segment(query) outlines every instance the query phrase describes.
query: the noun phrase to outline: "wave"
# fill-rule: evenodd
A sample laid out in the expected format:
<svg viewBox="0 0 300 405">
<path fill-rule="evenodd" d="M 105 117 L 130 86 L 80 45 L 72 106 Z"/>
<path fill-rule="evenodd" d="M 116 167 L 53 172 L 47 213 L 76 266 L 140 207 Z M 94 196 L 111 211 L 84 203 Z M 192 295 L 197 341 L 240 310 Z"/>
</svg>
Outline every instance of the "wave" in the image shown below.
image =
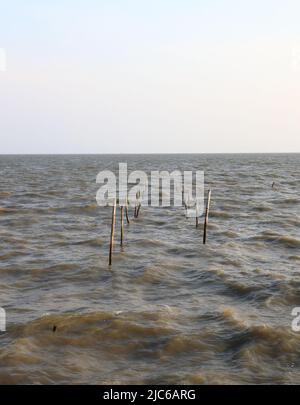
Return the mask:
<svg viewBox="0 0 300 405">
<path fill-rule="evenodd" d="M 283 235 L 273 232 L 272 232 L 267 231 L 263 232 L 259 235 L 257 235 L 249 239 L 256 241 L 261 241 L 269 243 L 276 244 L 289 248 L 299 248 L 300 246 L 300 240 L 292 236 Z"/>
<path fill-rule="evenodd" d="M 232 215 L 227 212 L 223 211 L 212 211 L 211 210 L 210 217 L 214 218 L 215 216 L 215 218 L 228 219 L 232 217 Z"/>
</svg>

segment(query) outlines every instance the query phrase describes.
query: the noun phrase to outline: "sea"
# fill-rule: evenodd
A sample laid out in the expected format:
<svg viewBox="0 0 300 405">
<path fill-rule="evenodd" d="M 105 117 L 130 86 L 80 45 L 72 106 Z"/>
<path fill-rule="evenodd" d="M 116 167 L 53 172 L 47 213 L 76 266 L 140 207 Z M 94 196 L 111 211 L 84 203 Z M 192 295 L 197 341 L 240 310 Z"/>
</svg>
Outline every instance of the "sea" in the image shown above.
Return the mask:
<svg viewBox="0 0 300 405">
<path fill-rule="evenodd" d="M 0 306 L 6 314 L 6 328 L 0 332 L 0 384 L 300 384 L 300 332 L 295 318 L 300 305 L 300 154 L 220 154 L 104 155 L 0 155 Z M 96 201 L 97 190 L 96 175 L 103 170 L 117 171 L 120 162 L 127 163 L 128 171 L 139 170 L 149 173 L 154 170 L 205 171 L 205 198 L 210 188 L 211 195 L 206 244 L 203 244 L 203 212 L 196 227 L 194 218 L 186 218 L 184 206 L 157 207 L 141 206 L 138 218 L 134 218 L 134 208 L 129 206 L 128 212 L 130 223 L 124 222 L 124 244 L 120 245 L 120 208 L 116 209 L 116 228 L 111 267 L 108 262 L 112 215 L 112 207 L 99 206 Z"/>
</svg>

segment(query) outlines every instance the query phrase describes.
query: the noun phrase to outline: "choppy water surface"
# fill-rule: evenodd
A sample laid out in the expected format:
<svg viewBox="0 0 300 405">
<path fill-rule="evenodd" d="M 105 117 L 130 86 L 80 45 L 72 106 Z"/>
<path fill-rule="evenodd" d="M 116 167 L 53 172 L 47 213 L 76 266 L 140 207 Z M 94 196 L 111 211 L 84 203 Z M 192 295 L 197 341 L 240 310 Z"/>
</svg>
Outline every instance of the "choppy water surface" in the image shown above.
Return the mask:
<svg viewBox="0 0 300 405">
<path fill-rule="evenodd" d="M 300 236 L 299 177 L 300 155 L 205 155 L 0 156 L 0 306 L 7 310 L 7 332 L 0 335 L 0 383 L 287 383 L 300 383 L 300 334 L 291 330 L 292 308 L 300 305 Z M 139 218 L 126 227 L 126 242 L 122 252 L 119 246 L 119 228 L 117 234 L 113 266 L 110 270 L 107 264 L 111 209 L 96 206 L 95 195 L 99 186 L 94 181 L 99 170 L 117 168 L 118 162 L 127 162 L 130 170 L 205 170 L 206 188 L 212 188 L 211 211 L 207 245 L 202 246 L 202 226 L 196 229 L 192 220 L 185 219 L 183 208 L 142 208 Z"/>
</svg>

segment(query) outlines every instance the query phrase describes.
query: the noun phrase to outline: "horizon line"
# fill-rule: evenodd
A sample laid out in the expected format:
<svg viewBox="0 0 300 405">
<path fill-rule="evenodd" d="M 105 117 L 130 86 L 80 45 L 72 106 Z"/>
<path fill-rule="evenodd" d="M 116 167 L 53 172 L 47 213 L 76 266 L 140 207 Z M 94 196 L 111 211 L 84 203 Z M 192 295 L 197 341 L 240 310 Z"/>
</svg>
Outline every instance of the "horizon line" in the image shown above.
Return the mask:
<svg viewBox="0 0 300 405">
<path fill-rule="evenodd" d="M 56 156 L 60 156 L 58 155 L 64 156 L 68 155 L 72 156 L 91 155 L 215 155 L 222 155 L 220 154 L 226 155 L 230 155 L 234 154 L 236 155 L 240 154 L 249 155 L 259 154 L 264 155 L 262 154 L 268 155 L 273 154 L 299 154 L 300 152 L 290 151 L 285 152 L 145 152 L 106 152 L 98 153 L 100 152 L 94 153 L 80 153 L 76 152 L 76 153 L 71 152 L 63 153 L 51 153 L 53 152 L 48 153 L 44 152 L 40 153 L 0 153 L 0 156 L 44 156 L 42 155 L 49 156 L 49 155 Z"/>
</svg>

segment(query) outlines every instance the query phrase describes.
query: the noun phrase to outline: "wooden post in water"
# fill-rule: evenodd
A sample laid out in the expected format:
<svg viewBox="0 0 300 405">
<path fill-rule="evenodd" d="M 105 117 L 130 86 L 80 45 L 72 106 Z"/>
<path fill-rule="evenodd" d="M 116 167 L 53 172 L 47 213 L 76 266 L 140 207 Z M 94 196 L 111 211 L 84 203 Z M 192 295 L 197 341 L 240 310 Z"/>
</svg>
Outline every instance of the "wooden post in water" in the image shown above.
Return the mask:
<svg viewBox="0 0 300 405">
<path fill-rule="evenodd" d="M 138 218 L 138 216 L 140 208 L 139 197 L 140 199 L 140 192 L 139 190 L 136 194 L 136 201 L 135 206 L 134 217 L 137 218 Z"/>
<path fill-rule="evenodd" d="M 205 217 L 204 225 L 203 236 L 203 244 L 206 244 L 207 227 L 208 221 L 209 211 L 211 196 L 211 190 L 209 190 L 208 193 L 206 208 Z"/>
<path fill-rule="evenodd" d="M 124 208 L 125 207 L 121 206 L 121 239 L 120 243 L 121 247 L 123 246 L 124 232 Z"/>
<path fill-rule="evenodd" d="M 126 198 L 125 212 L 127 224 L 130 224 L 130 222 L 128 214 L 128 199 Z"/>
<path fill-rule="evenodd" d="M 196 228 L 198 228 L 199 222 L 198 207 L 197 200 L 196 202 L 195 214 L 196 216 Z"/>
<path fill-rule="evenodd" d="M 114 200 L 114 203 L 112 211 L 112 215 L 111 230 L 110 241 L 109 258 L 109 266 L 111 266 L 112 262 L 112 258 L 114 239 L 115 232 L 116 214 L 116 200 Z"/>
<path fill-rule="evenodd" d="M 141 203 L 139 203 L 137 209 L 136 218 L 138 218 L 139 212 L 141 207 Z"/>
</svg>

